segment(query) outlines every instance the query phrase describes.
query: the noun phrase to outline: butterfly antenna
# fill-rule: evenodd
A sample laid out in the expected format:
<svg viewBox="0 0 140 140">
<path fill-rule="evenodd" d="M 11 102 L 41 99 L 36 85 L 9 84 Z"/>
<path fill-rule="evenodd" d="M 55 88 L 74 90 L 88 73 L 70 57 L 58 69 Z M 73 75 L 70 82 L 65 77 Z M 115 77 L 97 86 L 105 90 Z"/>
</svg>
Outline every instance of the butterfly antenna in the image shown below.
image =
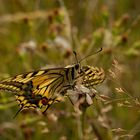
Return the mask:
<svg viewBox="0 0 140 140">
<path fill-rule="evenodd" d="M 83 58 L 79 61 L 79 63 L 85 59 L 87 58 L 100 52 L 103 50 L 102 46 L 99 50 L 94 53 L 88 55 Z"/>
<path fill-rule="evenodd" d="M 73 52 L 77 63 L 79 63 L 78 59 L 77 58 L 77 54 L 74 50 Z"/>
<path fill-rule="evenodd" d="M 23 108 L 23 105 L 16 113 L 13 117 L 13 119 L 15 119 L 17 115 L 18 115 Z"/>
</svg>

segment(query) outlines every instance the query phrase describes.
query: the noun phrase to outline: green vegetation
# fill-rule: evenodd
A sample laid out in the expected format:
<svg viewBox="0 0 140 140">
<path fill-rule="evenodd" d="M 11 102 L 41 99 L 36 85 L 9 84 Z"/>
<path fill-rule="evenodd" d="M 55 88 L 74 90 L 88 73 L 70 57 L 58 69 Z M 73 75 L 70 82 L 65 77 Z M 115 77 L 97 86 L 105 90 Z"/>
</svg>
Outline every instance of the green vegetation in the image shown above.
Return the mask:
<svg viewBox="0 0 140 140">
<path fill-rule="evenodd" d="M 48 110 L 46 115 L 44 117 L 39 111 L 29 110 L 24 110 L 14 119 L 12 119 L 19 107 L 15 100 L 14 93 L 11 93 L 0 91 L 0 140 L 42 140 L 46 139 L 51 140 L 77 140 L 81 139 L 86 140 L 122 140 L 129 139 L 140 140 L 140 64 L 140 7 L 140 2 L 135 0 L 134 1 L 122 0 L 111 0 L 107 1 L 99 0 L 76 0 L 78 1 L 70 0 L 58 0 L 54 1 L 44 0 L 10 0 L 0 0 L 0 79 L 38 69 L 54 67 L 63 67 L 72 64 L 76 61 L 73 52 L 74 49 L 77 53 L 79 60 L 87 55 L 91 54 L 103 47 L 103 51 L 95 55 L 88 58 L 82 62 L 82 66 L 86 64 L 103 68 L 106 74 L 106 80 L 100 85 L 95 87 L 98 92 L 95 99 L 93 97 L 93 104 L 89 107 L 78 110 L 71 104 L 69 99 L 66 97 L 64 101 L 55 104 Z"/>
</svg>

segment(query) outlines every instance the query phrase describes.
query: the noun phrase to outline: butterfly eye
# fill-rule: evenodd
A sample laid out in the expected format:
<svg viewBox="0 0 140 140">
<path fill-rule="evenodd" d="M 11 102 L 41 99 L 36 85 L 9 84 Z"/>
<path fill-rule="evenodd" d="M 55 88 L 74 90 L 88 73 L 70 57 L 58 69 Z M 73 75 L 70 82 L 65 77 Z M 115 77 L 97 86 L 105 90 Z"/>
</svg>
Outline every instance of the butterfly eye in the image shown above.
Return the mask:
<svg viewBox="0 0 140 140">
<path fill-rule="evenodd" d="M 76 70 L 80 69 L 79 68 L 79 64 L 76 64 L 75 67 Z"/>
</svg>

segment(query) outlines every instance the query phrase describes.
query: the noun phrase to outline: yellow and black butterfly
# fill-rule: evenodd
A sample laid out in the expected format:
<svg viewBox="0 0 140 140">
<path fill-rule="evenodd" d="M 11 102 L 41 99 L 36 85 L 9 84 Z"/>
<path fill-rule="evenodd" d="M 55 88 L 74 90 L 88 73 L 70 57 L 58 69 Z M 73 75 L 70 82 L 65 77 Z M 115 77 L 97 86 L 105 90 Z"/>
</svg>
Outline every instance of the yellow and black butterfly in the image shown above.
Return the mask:
<svg viewBox="0 0 140 140">
<path fill-rule="evenodd" d="M 78 62 L 75 64 L 60 68 L 53 68 L 35 71 L 30 72 L 23 74 L 18 75 L 4 80 L 0 81 L 0 90 L 6 90 L 14 93 L 19 104 L 21 106 L 19 111 L 15 114 L 17 115 L 21 110 L 31 107 L 36 108 L 40 108 L 45 107 L 45 110 L 42 112 L 45 113 L 48 108 L 55 102 L 60 101 L 60 97 L 64 95 L 65 95 L 68 89 L 74 89 L 77 81 L 80 77 L 82 80 L 81 84 L 82 84 L 87 87 L 94 86 L 104 81 L 105 75 L 103 69 L 95 68 L 97 67 L 85 66 L 80 66 L 80 62 L 76 61 Z M 100 49 L 98 52 L 101 51 Z"/>
</svg>

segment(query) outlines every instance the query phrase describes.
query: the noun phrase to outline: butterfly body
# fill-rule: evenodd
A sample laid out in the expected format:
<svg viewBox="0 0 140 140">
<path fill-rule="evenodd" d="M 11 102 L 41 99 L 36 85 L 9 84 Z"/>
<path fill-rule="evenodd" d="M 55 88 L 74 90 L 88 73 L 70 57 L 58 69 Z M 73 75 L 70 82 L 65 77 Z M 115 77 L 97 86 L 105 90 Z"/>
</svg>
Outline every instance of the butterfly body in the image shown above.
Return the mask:
<svg viewBox="0 0 140 140">
<path fill-rule="evenodd" d="M 65 67 L 61 68 L 55 68 L 40 70 L 18 75 L 4 80 L 0 81 L 0 90 L 5 90 L 10 91 L 15 93 L 16 99 L 21 107 L 21 109 L 20 110 L 31 107 L 36 108 L 40 108 L 45 107 L 44 113 L 54 102 L 58 102 L 61 100 L 61 96 L 65 95 L 68 89 L 72 89 L 74 90 L 76 84 L 79 78 L 82 78 L 81 82 L 84 86 L 89 87 L 96 85 L 104 81 L 105 75 L 103 70 L 95 67 L 87 66 L 82 66 L 81 68 L 79 64 L 75 64 L 73 65 L 69 65 Z"/>
</svg>

